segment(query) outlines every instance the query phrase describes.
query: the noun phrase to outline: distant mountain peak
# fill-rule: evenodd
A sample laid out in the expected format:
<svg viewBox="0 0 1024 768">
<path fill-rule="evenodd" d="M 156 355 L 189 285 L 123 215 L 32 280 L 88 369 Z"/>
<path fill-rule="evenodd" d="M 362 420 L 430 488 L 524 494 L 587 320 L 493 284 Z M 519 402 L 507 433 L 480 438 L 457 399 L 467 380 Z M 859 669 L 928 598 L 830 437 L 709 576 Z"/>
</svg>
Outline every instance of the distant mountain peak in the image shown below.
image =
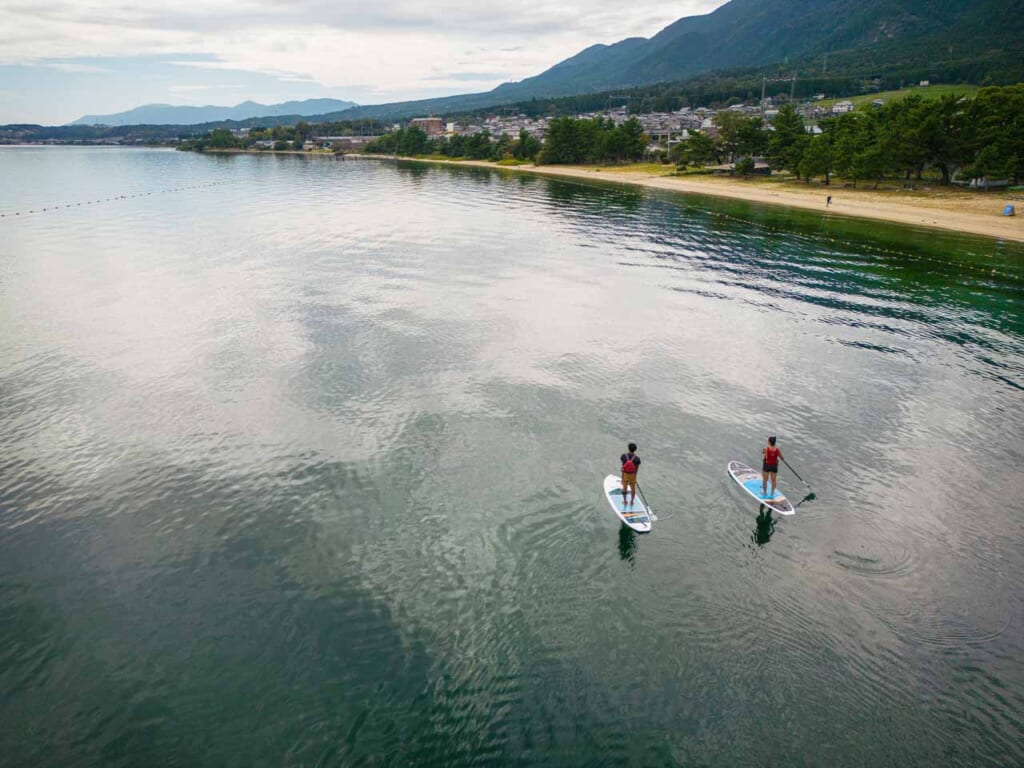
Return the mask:
<svg viewBox="0 0 1024 768">
<path fill-rule="evenodd" d="M 273 117 L 285 115 L 311 116 L 341 111 L 357 106 L 354 102 L 324 98 L 265 105 L 248 99 L 232 107 L 210 105 L 206 106 L 179 106 L 167 104 L 148 104 L 123 112 L 106 115 L 87 115 L 74 121 L 72 125 L 92 125 L 97 124 L 115 126 L 140 124 L 163 125 L 190 125 L 228 120 L 243 120 L 260 117 Z"/>
</svg>

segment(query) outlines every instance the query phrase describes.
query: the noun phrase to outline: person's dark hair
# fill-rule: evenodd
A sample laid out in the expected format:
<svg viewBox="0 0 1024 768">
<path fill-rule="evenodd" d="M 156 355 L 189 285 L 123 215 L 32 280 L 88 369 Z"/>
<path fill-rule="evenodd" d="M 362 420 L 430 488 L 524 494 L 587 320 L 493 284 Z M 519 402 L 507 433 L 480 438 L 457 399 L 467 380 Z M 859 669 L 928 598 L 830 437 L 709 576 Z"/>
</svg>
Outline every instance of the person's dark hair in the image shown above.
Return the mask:
<svg viewBox="0 0 1024 768">
<path fill-rule="evenodd" d="M 768 439 L 769 445 L 774 446 L 776 443 L 776 437 L 771 435 Z"/>
<path fill-rule="evenodd" d="M 637 445 L 632 442 L 628 444 L 628 450 L 631 452 L 635 452 L 637 449 Z"/>
</svg>

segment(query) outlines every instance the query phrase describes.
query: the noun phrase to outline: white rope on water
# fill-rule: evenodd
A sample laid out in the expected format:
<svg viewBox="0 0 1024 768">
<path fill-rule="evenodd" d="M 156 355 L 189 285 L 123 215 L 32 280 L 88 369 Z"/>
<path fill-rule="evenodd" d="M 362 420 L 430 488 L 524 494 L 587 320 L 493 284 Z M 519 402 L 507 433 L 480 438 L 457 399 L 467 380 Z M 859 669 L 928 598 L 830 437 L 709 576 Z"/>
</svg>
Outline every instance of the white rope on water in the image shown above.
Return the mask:
<svg viewBox="0 0 1024 768">
<path fill-rule="evenodd" d="M 194 191 L 232 183 L 228 181 L 216 181 L 200 184 L 134 193 L 64 204 L 56 204 L 33 208 L 26 211 L 0 212 L 0 219 L 55 211 L 96 204 L 139 198 L 159 194 Z"/>
</svg>

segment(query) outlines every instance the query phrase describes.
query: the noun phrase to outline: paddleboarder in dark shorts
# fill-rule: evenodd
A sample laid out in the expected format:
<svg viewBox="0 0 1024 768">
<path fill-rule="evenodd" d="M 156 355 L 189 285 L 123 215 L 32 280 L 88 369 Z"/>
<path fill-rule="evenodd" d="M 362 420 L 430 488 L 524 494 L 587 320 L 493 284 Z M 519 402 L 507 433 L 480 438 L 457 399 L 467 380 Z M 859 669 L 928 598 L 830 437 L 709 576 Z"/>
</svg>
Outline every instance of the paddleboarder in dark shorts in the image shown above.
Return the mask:
<svg viewBox="0 0 1024 768">
<path fill-rule="evenodd" d="M 636 455 L 637 445 L 632 442 L 628 444 L 628 449 L 627 453 L 622 454 L 620 458 L 621 466 L 622 489 L 623 503 L 626 503 L 627 488 L 632 490 L 632 497 L 628 503 L 630 504 L 634 503 L 636 495 L 636 476 L 641 462 L 640 458 Z"/>
<path fill-rule="evenodd" d="M 775 494 L 778 465 L 779 461 L 783 459 L 782 453 L 776 446 L 776 437 L 772 436 L 768 438 L 768 444 L 762 451 L 763 457 L 762 480 L 762 496 L 768 498 L 772 498 Z M 771 482 L 771 496 L 766 496 L 767 486 L 769 478 Z"/>
</svg>

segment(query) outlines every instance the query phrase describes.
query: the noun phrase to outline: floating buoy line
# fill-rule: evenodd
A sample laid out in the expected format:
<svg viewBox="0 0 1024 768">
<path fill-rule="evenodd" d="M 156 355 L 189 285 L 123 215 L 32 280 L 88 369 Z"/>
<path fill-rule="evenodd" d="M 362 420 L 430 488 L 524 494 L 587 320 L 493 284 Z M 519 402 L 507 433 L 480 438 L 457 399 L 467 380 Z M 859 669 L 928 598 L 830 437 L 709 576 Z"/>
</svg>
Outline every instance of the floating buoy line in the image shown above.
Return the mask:
<svg viewBox="0 0 1024 768">
<path fill-rule="evenodd" d="M 161 194 L 192 191 L 209 188 L 230 183 L 229 181 L 217 181 L 200 184 L 134 193 L 71 203 L 57 204 L 33 208 L 26 211 L 0 212 L 0 219 L 16 217 L 92 205 L 139 198 Z"/>
</svg>

